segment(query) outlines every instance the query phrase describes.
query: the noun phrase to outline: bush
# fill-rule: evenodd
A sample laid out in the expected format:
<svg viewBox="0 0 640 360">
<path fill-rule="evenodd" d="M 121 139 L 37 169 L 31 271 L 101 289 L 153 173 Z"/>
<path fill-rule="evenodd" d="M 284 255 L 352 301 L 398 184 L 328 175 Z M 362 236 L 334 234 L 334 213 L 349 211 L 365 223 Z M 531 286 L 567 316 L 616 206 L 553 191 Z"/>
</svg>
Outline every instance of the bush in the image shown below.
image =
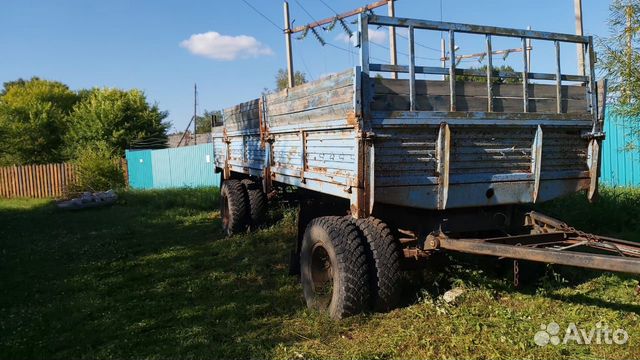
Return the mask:
<svg viewBox="0 0 640 360">
<path fill-rule="evenodd" d="M 75 105 L 70 116 L 69 130 L 66 134 L 67 153 L 70 158 L 76 158 L 78 152 L 87 146 L 99 141 L 104 142 L 120 156 L 124 155 L 125 150 L 133 147 L 150 148 L 165 148 L 167 140 L 166 131 L 170 125 L 164 121 L 168 115 L 166 111 L 161 111 L 156 104 L 150 104 L 142 91 L 135 89 L 125 91 L 120 89 L 104 88 L 96 88 L 85 92 L 82 100 Z"/>
<path fill-rule="evenodd" d="M 76 166 L 77 176 L 77 181 L 73 188 L 74 191 L 105 191 L 111 189 L 122 189 L 125 185 L 125 175 L 120 163 L 120 159 L 114 150 L 110 149 L 106 143 L 102 142 L 98 142 L 94 145 L 85 147 L 80 149 L 74 162 Z"/>
</svg>

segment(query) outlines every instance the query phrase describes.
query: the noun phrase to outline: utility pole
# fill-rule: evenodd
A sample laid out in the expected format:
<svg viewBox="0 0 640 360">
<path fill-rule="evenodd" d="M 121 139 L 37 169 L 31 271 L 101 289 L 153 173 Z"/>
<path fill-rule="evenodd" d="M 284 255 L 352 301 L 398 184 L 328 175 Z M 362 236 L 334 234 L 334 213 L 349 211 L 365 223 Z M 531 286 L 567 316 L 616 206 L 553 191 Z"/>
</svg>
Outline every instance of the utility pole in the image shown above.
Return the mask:
<svg viewBox="0 0 640 360">
<path fill-rule="evenodd" d="M 289 6 L 288 2 L 284 0 L 284 29 L 286 46 L 287 60 L 288 82 L 288 87 L 291 88 L 295 86 L 294 79 L 294 74 L 292 53 L 291 34 L 292 32 L 290 27 Z"/>
<path fill-rule="evenodd" d="M 397 65 L 396 37 L 396 29 L 393 25 L 389 27 L 389 31 L 390 65 Z M 396 0 L 388 0 L 388 17 L 395 17 L 395 13 L 394 2 Z M 393 80 L 398 78 L 398 73 L 393 71 L 392 76 Z"/>
<path fill-rule="evenodd" d="M 197 134 L 196 130 L 197 118 L 197 85 L 198 84 L 194 83 L 194 107 L 193 124 L 194 144 L 195 145 L 197 145 Z"/>
<path fill-rule="evenodd" d="M 532 40 L 529 38 L 527 38 L 526 41 L 526 52 L 527 58 L 526 56 L 527 65 L 527 69 L 531 72 L 532 72 L 531 67 L 531 56 L 532 44 Z M 527 30 L 531 30 L 531 26 L 529 26 L 528 25 Z"/>
<path fill-rule="evenodd" d="M 575 24 L 575 29 L 576 35 L 583 36 L 582 6 L 582 0 L 574 0 Z M 577 47 L 578 70 L 578 74 L 584 76 L 585 74 L 585 59 L 584 55 L 585 53 L 584 44 L 578 42 Z"/>
<path fill-rule="evenodd" d="M 440 43 L 441 47 L 441 66 L 443 69 L 447 67 L 446 64 L 446 47 L 445 40 L 441 32 L 441 39 Z M 446 75 L 442 75 L 442 78 L 443 82 L 446 78 Z"/>
</svg>

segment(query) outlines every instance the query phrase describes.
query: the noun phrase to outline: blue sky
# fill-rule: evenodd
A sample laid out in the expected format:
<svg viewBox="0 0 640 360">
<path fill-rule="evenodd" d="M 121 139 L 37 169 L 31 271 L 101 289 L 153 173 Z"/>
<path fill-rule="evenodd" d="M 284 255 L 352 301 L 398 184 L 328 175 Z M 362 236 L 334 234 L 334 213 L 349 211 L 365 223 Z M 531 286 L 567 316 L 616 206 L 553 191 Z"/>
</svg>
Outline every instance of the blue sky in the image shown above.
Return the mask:
<svg viewBox="0 0 640 360">
<path fill-rule="evenodd" d="M 178 1 L 160 0 L 1 0 L 0 23 L 0 82 L 35 76 L 64 82 L 74 89 L 105 86 L 143 89 L 150 100 L 158 103 L 161 109 L 170 111 L 169 119 L 176 129 L 183 129 L 193 112 L 193 83 L 198 83 L 200 109 L 219 109 L 257 97 L 264 87 L 273 88 L 275 71 L 285 66 L 284 39 L 279 30 L 239 0 Z M 444 0 L 442 15 L 445 21 L 523 28 L 570 33 L 574 33 L 573 0 Z M 306 73 L 310 79 L 316 79 L 324 74 L 343 70 L 357 63 L 357 50 L 352 53 L 327 46 L 323 47 L 310 34 L 303 40 L 294 40 L 295 68 Z M 583 0 L 585 34 L 607 36 L 608 0 Z M 440 20 L 440 0 L 397 0 L 396 16 Z M 317 20 L 334 14 L 319 0 L 290 0 L 291 15 L 297 26 L 313 21 L 300 4 Z M 419 64 L 436 65 L 439 54 L 426 47 L 439 48 L 439 35 L 419 33 L 416 38 L 423 46 L 416 47 Z M 552 46 L 534 41 L 532 56 L 532 70 L 553 72 Z M 247 0 L 281 27 L 282 21 L 282 0 Z M 470 36 L 460 36 L 460 53 L 482 52 L 483 40 Z M 325 40 L 343 48 L 351 47 L 337 25 L 333 31 L 320 34 Z M 362 6 L 364 0 L 324 0 L 329 6 L 339 12 Z M 575 68 L 575 47 L 567 45 L 562 48 L 563 69 Z M 372 56 L 386 59 L 389 51 L 383 48 L 387 41 L 384 33 L 378 33 L 382 46 L 372 46 Z M 518 40 L 494 41 L 494 49 L 519 47 Z M 517 64 L 520 54 L 511 54 L 504 63 Z M 405 52 L 406 45 L 400 37 L 399 50 Z M 481 65 L 472 60 L 462 67 Z M 502 61 L 499 56 L 493 63 L 499 66 Z M 399 54 L 399 63 L 407 60 Z M 386 14 L 386 7 L 377 10 Z"/>
</svg>

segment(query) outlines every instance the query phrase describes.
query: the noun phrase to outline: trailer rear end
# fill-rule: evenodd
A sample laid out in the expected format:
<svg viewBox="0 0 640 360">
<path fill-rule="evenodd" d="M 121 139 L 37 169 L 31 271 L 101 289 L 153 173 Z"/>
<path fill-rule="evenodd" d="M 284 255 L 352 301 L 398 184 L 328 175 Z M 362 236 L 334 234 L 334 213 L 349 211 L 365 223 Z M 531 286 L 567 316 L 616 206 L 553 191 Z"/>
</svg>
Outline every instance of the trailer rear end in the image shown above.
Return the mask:
<svg viewBox="0 0 640 360">
<path fill-rule="evenodd" d="M 587 234 L 541 214 L 521 210 L 526 206 L 584 190 L 591 201 L 597 196 L 606 84 L 595 80 L 593 42 L 592 37 L 361 14 L 359 21 L 360 64 L 352 69 L 234 106 L 223 111 L 223 125 L 213 128 L 216 169 L 223 173 L 222 198 L 223 225 L 229 234 L 259 225 L 253 214 L 263 210 L 264 199 L 284 187 L 295 187 L 300 195 L 299 234 L 293 252 L 293 267 L 300 272 L 307 303 L 340 318 L 372 306 L 379 311 L 391 308 L 398 302 L 398 273 L 407 262 L 423 263 L 439 252 L 452 251 L 640 274 L 639 249 L 634 243 Z M 395 65 L 371 62 L 369 54 L 368 26 L 407 28 L 409 64 Z M 415 65 L 415 31 L 440 31 L 448 34 L 449 52 L 445 68 Z M 455 46 L 457 33 L 478 35 L 486 46 L 487 69 L 459 69 Z M 492 40 L 496 37 L 517 38 L 522 44 L 522 66 L 519 72 L 497 72 L 492 65 Z M 529 39 L 553 43 L 556 68 L 554 73 L 531 72 L 527 58 Z M 565 43 L 582 45 L 587 59 L 586 75 L 565 74 L 560 67 L 560 46 Z M 417 79 L 424 73 L 430 79 Z"/>
</svg>

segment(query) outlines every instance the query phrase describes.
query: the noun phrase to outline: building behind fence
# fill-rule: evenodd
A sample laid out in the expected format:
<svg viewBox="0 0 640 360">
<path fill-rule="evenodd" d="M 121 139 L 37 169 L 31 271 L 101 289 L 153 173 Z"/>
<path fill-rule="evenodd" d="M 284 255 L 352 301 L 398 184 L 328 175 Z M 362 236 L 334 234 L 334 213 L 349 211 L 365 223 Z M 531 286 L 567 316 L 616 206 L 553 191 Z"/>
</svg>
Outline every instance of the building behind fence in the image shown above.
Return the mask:
<svg viewBox="0 0 640 360">
<path fill-rule="evenodd" d="M 640 126 L 640 119 L 636 118 L 628 118 L 617 116 L 611 111 L 607 111 L 605 122 L 606 139 L 603 143 L 602 156 L 601 181 L 606 185 L 613 186 L 640 187 L 640 137 L 637 132 Z"/>
<path fill-rule="evenodd" d="M 126 150 L 126 156 L 128 165 L 129 181 L 129 187 L 136 189 L 151 189 L 216 186 L 219 182 L 219 174 L 214 173 L 213 152 L 213 147 L 211 143 L 201 145 L 155 150 Z"/>
</svg>

